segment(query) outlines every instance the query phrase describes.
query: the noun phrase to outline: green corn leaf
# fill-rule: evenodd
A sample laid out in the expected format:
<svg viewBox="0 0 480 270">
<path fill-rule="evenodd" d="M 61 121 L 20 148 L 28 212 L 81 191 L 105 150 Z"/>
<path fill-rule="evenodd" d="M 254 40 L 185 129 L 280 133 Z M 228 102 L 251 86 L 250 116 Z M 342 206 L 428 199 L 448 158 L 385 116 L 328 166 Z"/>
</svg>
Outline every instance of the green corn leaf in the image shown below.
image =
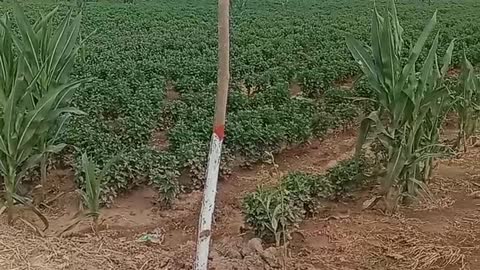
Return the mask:
<svg viewBox="0 0 480 270">
<path fill-rule="evenodd" d="M 400 91 L 396 96 L 395 102 L 391 111 L 393 111 L 393 123 L 396 128 L 402 126 L 404 122 L 408 120 L 413 112 L 414 102 L 414 97 L 407 96 L 407 93 L 413 93 L 412 87 L 410 84 L 406 89 L 408 91 Z"/>
<path fill-rule="evenodd" d="M 362 44 L 351 36 L 347 35 L 346 39 L 347 45 L 350 51 L 355 59 L 358 63 L 365 74 L 368 77 L 374 81 L 378 81 L 375 70 L 373 61 L 371 57 L 370 57 Z"/>
<path fill-rule="evenodd" d="M 436 108 L 435 104 L 437 103 L 440 98 L 448 97 L 448 93 L 447 89 L 443 88 L 438 88 L 433 91 L 428 93 L 421 102 L 420 112 L 421 111 L 426 111 L 431 108 Z"/>
<path fill-rule="evenodd" d="M 87 41 L 94 35 L 97 33 L 98 29 L 96 29 L 94 30 L 84 38 L 83 37 L 79 43 L 81 46 L 84 46 L 86 42 Z"/>
<path fill-rule="evenodd" d="M 7 101 L 4 111 L 4 121 L 3 134 L 6 138 L 6 143 L 8 148 L 8 152 L 11 154 L 16 152 L 17 144 L 18 140 L 16 139 L 16 135 L 14 131 L 16 120 L 17 115 L 15 110 L 17 103 L 18 97 L 22 94 L 20 91 L 20 87 L 14 87 Z"/>
<path fill-rule="evenodd" d="M 33 124 L 39 124 L 47 119 L 48 115 L 53 108 L 57 97 L 66 86 L 61 86 L 48 92 L 48 95 L 44 96 L 38 103 L 34 110 L 30 112 L 26 115 L 26 120 L 22 127 L 23 131 L 19 138 L 19 144 L 21 148 L 24 145 L 31 139 L 32 139 L 35 134 L 37 126 Z"/>
<path fill-rule="evenodd" d="M 389 101 L 388 93 L 385 88 L 381 86 L 377 73 L 377 69 L 374 65 L 372 58 L 368 54 L 363 45 L 352 37 L 348 35 L 346 39 L 347 45 L 352 55 L 357 62 L 364 73 L 367 77 L 371 85 L 377 92 L 380 97 L 380 102 L 383 106 L 388 107 Z"/>
<path fill-rule="evenodd" d="M 71 116 L 71 115 L 67 113 L 65 114 L 64 114 L 59 117 L 57 125 L 53 135 L 48 142 L 51 144 L 55 143 L 59 137 L 61 133 L 64 129 L 66 123 Z"/>
<path fill-rule="evenodd" d="M 65 115 L 86 115 L 86 113 L 80 110 L 73 107 L 67 107 L 65 108 L 61 108 L 52 110 L 49 114 L 48 117 L 48 121 L 53 124 L 52 125 L 58 121 L 59 122 L 66 121 L 66 119 L 62 119 L 62 116 Z M 61 124 L 60 127 L 62 126 Z"/>
<path fill-rule="evenodd" d="M 38 31 L 43 27 L 44 27 L 50 22 L 51 18 L 55 15 L 59 8 L 58 6 L 57 6 L 45 16 L 42 16 L 42 19 L 34 24 L 33 29 L 36 33 Z"/>
<path fill-rule="evenodd" d="M 436 16 L 437 12 L 435 12 L 431 19 L 424 29 L 419 37 L 410 53 L 407 64 L 404 67 L 400 75 L 397 86 L 398 91 L 402 91 L 401 90 L 407 82 L 408 78 L 411 74 L 417 60 L 423 48 L 428 37 L 432 31 L 435 26 L 437 21 Z"/>
<path fill-rule="evenodd" d="M 374 10 L 374 16 L 372 16 L 372 36 L 371 41 L 372 43 L 373 61 L 374 59 L 373 68 L 375 68 L 375 72 L 376 74 L 381 76 L 383 74 L 380 72 L 383 68 L 382 67 L 383 63 L 382 58 L 382 52 L 381 50 L 382 46 L 381 42 L 382 42 L 381 38 L 383 29 L 385 28 L 382 28 L 382 24 L 383 18 L 379 15 L 375 5 Z M 379 77 L 379 81 L 384 81 L 383 77 Z"/>
<path fill-rule="evenodd" d="M 67 145 L 68 144 L 62 143 L 54 145 L 50 145 L 46 148 L 45 152 L 50 153 L 58 153 L 62 151 Z"/>
<path fill-rule="evenodd" d="M 383 181 L 382 182 L 382 188 L 384 192 L 386 192 L 390 190 L 390 189 L 396 182 L 405 165 L 406 161 L 406 160 L 403 153 L 404 149 L 404 145 L 401 145 L 398 149 L 394 149 L 393 154 L 387 165 L 387 173 Z"/>
<path fill-rule="evenodd" d="M 58 96 L 56 102 L 55 109 L 59 108 L 59 106 L 68 103 L 71 99 L 76 89 L 78 89 L 85 80 L 81 80 L 77 81 L 74 81 L 63 85 L 61 90 L 59 91 L 61 92 Z"/>
<path fill-rule="evenodd" d="M 384 21 L 383 32 L 379 39 L 379 45 L 381 50 L 382 56 L 382 68 L 380 73 L 383 75 L 384 85 L 389 89 L 386 91 L 395 94 L 392 90 L 394 89 L 396 80 L 396 71 L 397 59 L 395 50 L 394 45 L 394 40 L 392 30 L 391 21 L 387 10 L 387 15 Z"/>
<path fill-rule="evenodd" d="M 357 157 L 361 152 L 361 150 L 367 139 L 368 135 L 374 127 L 375 133 L 375 137 L 380 139 L 383 143 L 388 141 L 388 145 L 391 145 L 393 139 L 385 128 L 382 122 L 379 117 L 380 111 L 373 111 L 366 117 L 361 121 L 359 134 L 357 138 L 356 151 Z"/>
<path fill-rule="evenodd" d="M 0 173 L 2 173 L 2 175 L 7 175 L 8 172 L 7 167 L 8 169 L 8 164 L 6 164 L 6 159 L 0 159 Z"/>
<path fill-rule="evenodd" d="M 395 43 L 395 47 L 394 51 L 399 52 L 401 52 L 403 48 L 403 39 L 402 37 L 403 33 L 403 29 L 400 24 L 399 21 L 397 13 L 396 5 L 395 4 L 395 0 L 391 0 L 389 3 L 389 10 L 391 11 L 393 34 L 395 40 L 394 45 Z"/>
<path fill-rule="evenodd" d="M 4 140 L 2 136 L 0 136 L 0 150 L 3 154 L 8 155 L 9 153 L 6 145 Z"/>
<path fill-rule="evenodd" d="M 24 42 L 21 43 L 23 51 L 28 59 L 28 63 L 35 63 L 35 66 L 30 66 L 31 73 L 35 74 L 41 65 L 40 61 L 40 57 L 38 54 L 37 48 L 39 48 L 39 42 L 32 27 L 28 21 L 22 9 L 18 3 L 14 1 L 14 14 L 18 25 L 19 31 L 21 35 Z"/>
<path fill-rule="evenodd" d="M 434 65 L 436 52 L 438 45 L 439 32 L 435 37 L 424 64 L 420 73 L 420 82 L 415 92 L 416 98 L 416 100 L 422 97 L 426 94 L 427 90 L 427 88 L 426 90 L 428 80 L 432 77 L 433 73 L 433 69 Z M 414 103 L 416 103 L 420 105 L 419 101 Z"/>
<path fill-rule="evenodd" d="M 70 73 L 74 64 L 76 55 L 78 54 L 79 47 L 76 47 L 73 51 L 67 58 L 62 61 L 63 63 L 56 72 L 57 75 L 55 77 L 52 72 L 52 77 L 49 79 L 59 82 L 63 82 L 68 79 L 69 79 Z"/>
<path fill-rule="evenodd" d="M 65 63 L 72 61 L 72 57 L 76 54 L 77 50 L 74 50 L 79 36 L 81 17 L 81 15 L 78 15 L 69 26 L 58 33 L 59 36 L 55 46 L 53 47 L 52 56 L 50 61 L 49 70 L 51 71 L 51 75 L 48 81 L 50 81 L 54 78 L 59 78 L 64 76 L 64 72 L 68 73 L 71 71 L 65 68 L 71 66 L 71 65 Z"/>
<path fill-rule="evenodd" d="M 451 60 L 455 43 L 455 39 L 453 39 L 450 43 L 447 49 L 442 62 L 443 65 L 441 69 L 441 78 L 444 78 L 447 73 L 449 69 L 450 63 L 451 65 Z"/>
</svg>

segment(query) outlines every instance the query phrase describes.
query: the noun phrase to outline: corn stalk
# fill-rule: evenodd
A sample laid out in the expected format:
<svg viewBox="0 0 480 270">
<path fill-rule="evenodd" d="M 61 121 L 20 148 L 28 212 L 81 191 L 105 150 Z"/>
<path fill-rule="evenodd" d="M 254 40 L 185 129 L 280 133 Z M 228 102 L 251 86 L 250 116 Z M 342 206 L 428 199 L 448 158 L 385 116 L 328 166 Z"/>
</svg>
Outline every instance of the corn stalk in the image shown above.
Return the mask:
<svg viewBox="0 0 480 270">
<path fill-rule="evenodd" d="M 7 202 L 9 224 L 13 222 L 14 202 L 25 204 L 28 200 L 16 194 L 17 187 L 27 171 L 38 164 L 45 153 L 56 151 L 62 145 L 45 145 L 45 140 L 68 113 L 77 112 L 77 110 L 65 106 L 75 91 L 80 85 L 81 81 L 70 81 L 62 70 L 67 70 L 73 63 L 73 58 L 69 61 L 64 61 L 60 67 L 62 52 L 70 51 L 68 46 L 60 47 L 62 39 L 58 38 L 58 44 L 46 43 L 47 34 L 43 35 L 43 39 L 39 39 L 35 34 L 36 29 L 42 29 L 42 25 L 47 23 L 53 12 L 31 26 L 19 6 L 15 4 L 15 17 L 22 39 L 16 38 L 9 19 L 5 14 L 0 21 L 0 40 L 2 47 L 0 54 L 0 172 L 4 178 L 5 192 L 5 198 Z M 50 59 L 52 63 L 40 62 L 40 53 L 44 55 L 45 59 Z M 47 52 L 50 52 L 50 58 L 46 57 Z M 44 217 L 40 216 L 47 227 Z"/>
<path fill-rule="evenodd" d="M 387 150 L 388 155 L 385 167 L 384 175 L 381 179 L 382 190 L 392 211 L 401 196 L 415 196 L 419 190 L 426 190 L 424 183 L 427 172 L 431 166 L 432 159 L 442 153 L 442 146 L 438 144 L 439 118 L 435 113 L 442 110 L 445 105 L 443 101 L 448 95 L 448 91 L 443 82 L 449 66 L 454 45 L 452 41 L 445 54 L 442 67 L 439 69 L 436 51 L 438 44 L 439 34 L 437 33 L 430 48 L 427 56 L 419 72 L 415 70 L 419 56 L 436 24 L 436 12 L 426 26 L 413 47 L 410 51 L 406 63 L 402 66 L 402 55 L 404 42 L 402 37 L 403 29 L 400 25 L 394 1 L 391 0 L 388 8 L 382 18 L 375 6 L 372 18 L 371 49 L 365 46 L 349 35 L 346 40 L 348 47 L 372 87 L 378 94 L 377 102 L 379 106 L 378 110 L 374 111 L 362 121 L 357 148 L 357 152 L 361 150 L 369 135 L 380 142 Z"/>
<path fill-rule="evenodd" d="M 467 150 L 467 142 L 470 137 L 475 134 L 477 127 L 477 123 L 480 117 L 480 107 L 479 103 L 480 95 L 480 81 L 474 74 L 474 70 L 472 65 L 464 54 L 461 73 L 459 77 L 459 81 L 454 92 L 452 94 L 453 104 L 453 108 L 458 115 L 459 120 L 458 127 L 458 136 L 455 145 L 457 149 L 463 144 L 463 149 L 465 153 Z"/>
<path fill-rule="evenodd" d="M 8 213 L 8 220 L 11 225 L 13 218 L 13 212 L 14 200 L 17 184 L 19 179 L 22 175 L 35 161 L 39 157 L 32 152 L 36 142 L 35 132 L 40 128 L 41 121 L 45 118 L 45 110 L 43 109 L 51 104 L 47 100 L 43 100 L 39 107 L 33 107 L 29 99 L 29 95 L 33 90 L 35 82 L 39 77 L 34 77 L 29 84 L 22 75 L 24 66 L 20 65 L 14 51 L 13 45 L 13 38 L 10 31 L 11 23 L 7 16 L 3 16 L 1 20 L 0 34 L 2 45 L 2 49 L 0 52 L 0 106 L 1 110 L 0 125 L 0 171 L 4 179 L 6 204 Z"/>
<path fill-rule="evenodd" d="M 35 104 L 53 88 L 68 84 L 79 84 L 81 81 L 72 80 L 70 75 L 72 70 L 75 59 L 81 46 L 78 42 L 80 29 L 81 14 L 73 18 L 70 11 L 57 28 L 53 28 L 51 20 L 56 13 L 58 8 L 56 8 L 44 16 L 33 25 L 30 24 L 19 4 L 14 4 L 14 15 L 18 25 L 21 40 L 14 37 L 14 42 L 21 55 L 19 59 L 25 67 L 24 74 L 28 82 L 32 82 L 32 79 L 36 76 L 34 91 L 30 95 L 33 103 Z M 62 150 L 66 145 L 62 143 L 57 143 L 59 135 L 63 129 L 64 125 L 70 114 L 82 114 L 82 112 L 74 108 L 68 108 L 74 91 L 65 91 L 67 92 L 56 100 L 54 108 L 61 109 L 62 115 L 58 114 L 48 120 L 48 130 L 39 137 L 39 150 L 42 155 L 40 163 L 42 194 L 44 196 L 46 192 L 48 158 L 50 153 L 56 153 Z"/>
</svg>

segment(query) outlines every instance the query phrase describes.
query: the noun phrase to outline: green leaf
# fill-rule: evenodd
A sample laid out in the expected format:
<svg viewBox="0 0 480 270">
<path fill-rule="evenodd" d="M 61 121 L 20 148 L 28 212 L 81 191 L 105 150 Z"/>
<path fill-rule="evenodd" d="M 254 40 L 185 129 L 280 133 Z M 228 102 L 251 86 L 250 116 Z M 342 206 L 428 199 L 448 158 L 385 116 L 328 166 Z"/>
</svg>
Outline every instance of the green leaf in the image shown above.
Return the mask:
<svg viewBox="0 0 480 270">
<path fill-rule="evenodd" d="M 401 91 L 406 83 L 408 78 L 411 74 L 413 69 L 415 68 L 415 64 L 423 48 L 428 37 L 432 31 L 435 26 L 437 21 L 436 16 L 437 12 L 435 12 L 431 19 L 424 29 L 419 37 L 416 42 L 410 53 L 407 64 L 404 67 L 401 73 L 396 87 L 397 91 Z"/>
<path fill-rule="evenodd" d="M 22 44 L 23 46 L 19 48 L 23 53 L 25 58 L 28 59 L 27 63 L 30 70 L 31 74 L 36 74 L 41 66 L 38 49 L 40 44 L 33 30 L 33 29 L 20 6 L 17 2 L 14 2 L 14 13 L 20 33 L 24 42 L 18 43 L 16 44 Z"/>
<path fill-rule="evenodd" d="M 389 161 L 387 165 L 387 173 L 383 181 L 382 182 L 382 189 L 385 193 L 390 190 L 390 189 L 397 181 L 405 165 L 406 160 L 403 153 L 404 147 L 402 144 L 398 149 L 394 149 L 393 151 L 393 155 L 391 156 Z"/>
<path fill-rule="evenodd" d="M 58 153 L 62 151 L 67 145 L 68 144 L 62 143 L 54 145 L 50 145 L 46 148 L 46 152 L 51 153 Z"/>
<path fill-rule="evenodd" d="M 443 65 L 441 69 L 441 77 L 444 78 L 447 73 L 449 69 L 450 63 L 451 65 L 451 60 L 453 52 L 455 40 L 454 38 L 450 43 L 449 47 L 447 49 L 442 62 L 443 64 Z"/>
</svg>

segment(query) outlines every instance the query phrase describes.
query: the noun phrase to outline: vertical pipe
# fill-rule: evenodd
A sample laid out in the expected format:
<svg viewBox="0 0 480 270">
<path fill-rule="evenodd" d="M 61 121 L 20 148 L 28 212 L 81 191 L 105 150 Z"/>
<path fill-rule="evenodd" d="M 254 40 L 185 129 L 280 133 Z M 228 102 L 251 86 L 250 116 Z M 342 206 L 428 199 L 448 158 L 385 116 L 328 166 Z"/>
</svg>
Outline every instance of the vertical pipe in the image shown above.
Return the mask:
<svg viewBox="0 0 480 270">
<path fill-rule="evenodd" d="M 194 270 L 207 270 L 209 252 L 210 240 L 212 232 L 211 228 L 214 210 L 220 161 L 224 134 L 229 82 L 230 73 L 229 72 L 229 51 L 230 47 L 229 40 L 229 0 L 218 0 L 218 64 L 217 91 L 215 113 L 212 138 L 211 139 L 207 170 L 207 176 L 205 185 L 201 211 L 199 221 L 196 257 Z"/>
</svg>

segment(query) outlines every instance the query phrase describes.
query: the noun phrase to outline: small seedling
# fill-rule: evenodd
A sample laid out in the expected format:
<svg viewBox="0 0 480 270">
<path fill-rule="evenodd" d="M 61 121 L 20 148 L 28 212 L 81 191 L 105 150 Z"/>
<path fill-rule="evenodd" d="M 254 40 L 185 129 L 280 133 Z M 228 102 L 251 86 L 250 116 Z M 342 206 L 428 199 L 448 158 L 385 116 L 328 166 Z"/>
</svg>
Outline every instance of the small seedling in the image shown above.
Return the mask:
<svg viewBox="0 0 480 270">
<path fill-rule="evenodd" d="M 85 152 L 82 156 L 82 170 L 86 185 L 84 190 L 79 190 L 83 202 L 78 213 L 74 217 L 72 223 L 63 230 L 60 235 L 72 229 L 82 221 L 87 218 L 92 218 L 94 232 L 97 233 L 98 229 L 98 223 L 100 215 L 100 199 L 102 182 L 105 177 L 106 173 L 112 164 L 116 161 L 116 157 L 111 159 L 102 169 L 98 175 L 97 172 L 97 165 L 89 159 Z M 87 209 L 82 209 L 84 204 Z"/>
</svg>

